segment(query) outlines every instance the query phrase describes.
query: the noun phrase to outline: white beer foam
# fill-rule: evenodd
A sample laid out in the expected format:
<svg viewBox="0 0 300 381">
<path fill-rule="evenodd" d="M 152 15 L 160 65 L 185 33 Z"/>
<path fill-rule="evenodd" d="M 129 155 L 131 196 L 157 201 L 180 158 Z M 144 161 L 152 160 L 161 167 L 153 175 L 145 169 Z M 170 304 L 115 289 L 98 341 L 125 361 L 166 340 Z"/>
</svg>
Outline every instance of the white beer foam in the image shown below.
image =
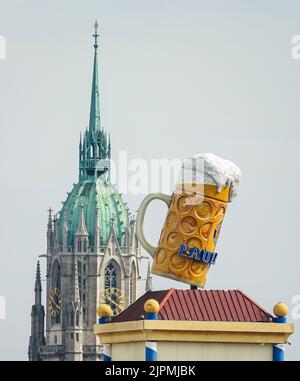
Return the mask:
<svg viewBox="0 0 300 381">
<path fill-rule="evenodd" d="M 216 184 L 219 193 L 223 186 L 230 186 L 229 198 L 229 202 L 232 202 L 237 195 L 239 190 L 241 175 L 242 175 L 239 167 L 232 162 L 221 158 L 211 153 L 205 153 L 201 154 L 197 154 L 190 158 L 184 160 L 182 166 L 180 176 L 180 183 Z"/>
</svg>

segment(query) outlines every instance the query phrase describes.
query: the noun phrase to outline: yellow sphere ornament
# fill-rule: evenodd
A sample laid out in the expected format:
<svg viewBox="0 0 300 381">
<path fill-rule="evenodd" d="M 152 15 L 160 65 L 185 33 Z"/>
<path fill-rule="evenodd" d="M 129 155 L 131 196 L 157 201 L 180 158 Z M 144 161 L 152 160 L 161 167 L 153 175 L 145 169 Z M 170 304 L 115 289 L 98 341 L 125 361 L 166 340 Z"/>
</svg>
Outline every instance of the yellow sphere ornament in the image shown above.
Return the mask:
<svg viewBox="0 0 300 381">
<path fill-rule="evenodd" d="M 106 304 L 100 304 L 97 309 L 97 313 L 98 317 L 102 318 L 103 317 L 107 318 L 112 316 L 113 314 L 112 310 L 110 306 Z"/>
<path fill-rule="evenodd" d="M 283 317 L 287 316 L 288 312 L 288 306 L 285 304 L 281 302 L 279 302 L 274 306 L 273 310 L 274 314 L 278 317 Z"/>
<path fill-rule="evenodd" d="M 148 299 L 145 303 L 144 305 L 144 309 L 146 313 L 150 313 L 154 314 L 159 312 L 160 306 L 158 302 L 154 299 Z"/>
</svg>

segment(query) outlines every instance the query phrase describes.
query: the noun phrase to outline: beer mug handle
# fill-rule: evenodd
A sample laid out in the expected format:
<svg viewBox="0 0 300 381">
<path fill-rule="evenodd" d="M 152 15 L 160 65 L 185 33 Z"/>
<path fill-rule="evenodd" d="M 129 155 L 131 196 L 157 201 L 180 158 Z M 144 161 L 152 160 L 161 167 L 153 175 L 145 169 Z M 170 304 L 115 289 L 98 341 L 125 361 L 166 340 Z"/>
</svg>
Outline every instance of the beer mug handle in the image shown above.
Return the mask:
<svg viewBox="0 0 300 381">
<path fill-rule="evenodd" d="M 167 195 L 160 193 L 152 193 L 145 197 L 140 206 L 137 214 L 136 227 L 136 232 L 138 239 L 141 243 L 144 249 L 154 258 L 157 248 L 157 247 L 152 246 L 145 238 L 143 230 L 143 226 L 145 214 L 147 208 L 150 202 L 156 199 L 160 200 L 166 203 L 168 207 L 170 206 L 171 202 L 172 196 Z"/>
</svg>

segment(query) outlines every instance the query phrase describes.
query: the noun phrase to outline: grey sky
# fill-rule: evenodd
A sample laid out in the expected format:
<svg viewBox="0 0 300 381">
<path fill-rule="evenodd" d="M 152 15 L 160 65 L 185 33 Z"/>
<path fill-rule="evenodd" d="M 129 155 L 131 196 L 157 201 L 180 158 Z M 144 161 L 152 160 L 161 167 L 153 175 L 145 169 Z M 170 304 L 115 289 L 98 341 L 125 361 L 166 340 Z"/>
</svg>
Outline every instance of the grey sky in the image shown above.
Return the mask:
<svg viewBox="0 0 300 381">
<path fill-rule="evenodd" d="M 45 252 L 46 240 L 45 231 L 48 205 L 58 209 L 78 176 L 78 134 L 88 125 L 92 64 L 92 25 L 96 17 L 100 24 L 100 60 L 101 112 L 104 128 L 111 132 L 113 155 L 116 159 L 119 150 L 127 150 L 130 158 L 184 158 L 199 152 L 211 152 L 232 160 L 239 165 L 243 173 L 240 195 L 228 210 L 218 243 L 219 262 L 208 274 L 207 288 L 241 289 L 271 312 L 274 304 L 280 300 L 286 302 L 292 311 L 291 301 L 294 295 L 300 295 L 298 242 L 299 188 L 299 110 L 300 62 L 291 58 L 291 37 L 300 33 L 300 1 L 251 0 L 205 1 L 180 0 L 164 1 L 74 1 L 0 0 L 0 33 L 6 40 L 7 60 L 0 60 L 0 108 L 1 146 L 0 153 L 1 193 L 0 214 L 1 218 L 0 295 L 6 296 L 7 320 L 0 320 L 0 360 L 26 360 L 30 325 L 30 313 L 33 297 L 35 265 L 38 255 Z M 152 242 L 156 244 L 166 207 L 155 202 L 149 211 L 145 229 Z M 286 352 L 288 359 L 300 359 L 300 333 L 295 333 Z M 155 289 L 187 286 L 155 276 L 153 281 Z M 136 210 L 143 196 L 127 196 L 131 209 Z M 290 313 L 289 320 L 300 327 L 299 320 L 293 321 Z"/>
</svg>

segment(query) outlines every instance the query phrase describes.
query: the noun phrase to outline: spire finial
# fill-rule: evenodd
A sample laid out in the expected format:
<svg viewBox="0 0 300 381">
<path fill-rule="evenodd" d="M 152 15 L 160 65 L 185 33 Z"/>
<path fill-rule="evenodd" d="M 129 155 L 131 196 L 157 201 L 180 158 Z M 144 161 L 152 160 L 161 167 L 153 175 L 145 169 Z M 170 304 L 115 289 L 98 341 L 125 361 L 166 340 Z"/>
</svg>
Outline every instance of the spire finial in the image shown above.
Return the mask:
<svg viewBox="0 0 300 381">
<path fill-rule="evenodd" d="M 36 274 L 36 278 L 39 282 L 41 280 L 40 271 L 40 263 L 38 259 L 37 263 Z"/>
<path fill-rule="evenodd" d="M 68 213 L 67 208 L 64 203 L 63 212 L 63 230 L 62 239 L 63 247 L 63 251 L 66 252 L 68 251 Z"/>
<path fill-rule="evenodd" d="M 41 262 L 37 261 L 36 275 L 35 284 L 35 290 L 34 288 L 35 294 L 35 305 L 41 305 L 41 295 L 42 291 L 41 280 L 40 267 L 40 263 Z"/>
<path fill-rule="evenodd" d="M 152 279 L 150 267 L 150 260 L 148 260 L 147 274 L 146 283 L 145 291 L 148 292 L 148 291 L 152 291 Z"/>
<path fill-rule="evenodd" d="M 50 206 L 48 210 L 47 209 L 48 213 L 48 220 L 51 221 L 52 219 L 52 214 L 53 210 Z"/>
<path fill-rule="evenodd" d="M 79 206 L 80 208 L 80 218 L 82 224 L 82 219 L 84 222 L 84 210 L 85 206 L 83 202 L 81 202 Z"/>
<path fill-rule="evenodd" d="M 78 225 L 76 233 L 77 237 L 78 235 L 83 236 L 88 236 L 88 232 L 86 227 L 84 213 L 84 208 L 85 206 L 83 202 L 81 202 L 79 206 L 80 208 L 79 222 Z"/>
<path fill-rule="evenodd" d="M 81 217 L 82 216 L 84 216 L 84 210 L 85 206 L 84 202 L 81 202 L 79 206 L 80 208 Z"/>
<path fill-rule="evenodd" d="M 98 32 L 98 28 L 99 24 L 98 24 L 97 20 L 95 20 L 94 27 L 95 31 L 93 35 L 94 39 L 95 39 L 94 43 L 95 53 L 97 52 L 98 44 L 98 39 L 99 35 Z"/>
</svg>

